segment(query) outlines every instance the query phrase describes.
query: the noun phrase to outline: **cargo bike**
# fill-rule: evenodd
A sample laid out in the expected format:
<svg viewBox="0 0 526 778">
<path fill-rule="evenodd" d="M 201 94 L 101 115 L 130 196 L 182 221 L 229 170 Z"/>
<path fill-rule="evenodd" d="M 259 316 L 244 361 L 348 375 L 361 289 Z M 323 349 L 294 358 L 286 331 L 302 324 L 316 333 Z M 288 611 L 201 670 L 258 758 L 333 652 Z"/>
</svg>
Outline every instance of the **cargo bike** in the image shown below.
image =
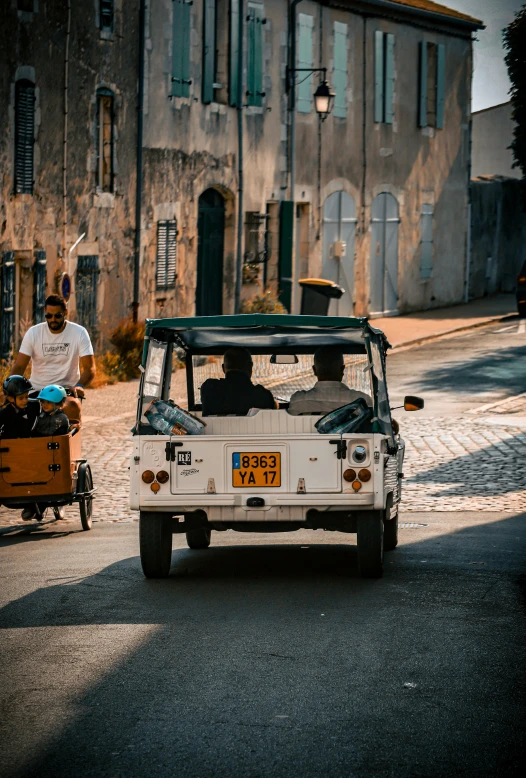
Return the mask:
<svg viewBox="0 0 526 778">
<path fill-rule="evenodd" d="M 75 429 L 67 434 L 47 437 L 8 439 L 0 438 L 0 506 L 19 510 L 32 506 L 36 507 L 36 519 L 41 521 L 47 509 L 51 509 L 57 519 L 62 517 L 62 507 L 78 503 L 82 530 L 91 530 L 94 487 L 91 469 L 87 461 L 81 454 L 81 429 Z"/>
<path fill-rule="evenodd" d="M 387 387 L 385 354 L 390 345 L 385 336 L 364 318 L 252 314 L 246 315 L 147 320 L 142 370 L 131 461 L 130 507 L 139 511 L 140 549 L 142 568 L 147 577 L 166 577 L 170 571 L 173 533 L 185 533 L 189 548 L 208 548 L 212 531 L 274 532 L 307 529 L 356 533 L 358 563 L 361 576 L 373 578 L 383 575 L 384 551 L 395 549 L 398 539 L 398 512 L 403 474 L 404 444 L 392 420 Z M 201 416 L 200 387 L 208 377 L 221 378 L 222 355 L 231 345 L 249 349 L 253 359 L 252 381 L 271 390 L 279 406 L 274 410 L 251 410 L 247 416 Z M 319 414 L 295 415 L 288 413 L 288 400 L 297 389 L 311 389 L 317 381 L 312 371 L 313 353 L 321 346 L 336 346 L 345 356 L 344 384 L 369 396 L 371 405 L 360 399 L 345 410 L 351 420 L 332 433 Z M 162 407 L 170 402 L 174 357 L 186 364 L 186 407 L 202 424 L 198 434 L 164 434 L 150 424 L 152 403 Z M 417 410 L 424 405 L 419 397 L 405 397 L 404 409 Z"/>
</svg>

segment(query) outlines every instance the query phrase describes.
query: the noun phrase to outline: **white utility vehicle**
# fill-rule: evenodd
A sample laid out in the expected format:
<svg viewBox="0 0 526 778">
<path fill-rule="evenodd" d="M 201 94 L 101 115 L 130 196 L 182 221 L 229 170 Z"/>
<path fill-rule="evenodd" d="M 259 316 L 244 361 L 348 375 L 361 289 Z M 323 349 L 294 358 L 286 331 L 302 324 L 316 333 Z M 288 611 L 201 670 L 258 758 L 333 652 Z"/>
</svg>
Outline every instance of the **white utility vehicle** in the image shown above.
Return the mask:
<svg viewBox="0 0 526 778">
<path fill-rule="evenodd" d="M 366 318 L 250 314 L 246 315 L 147 320 L 147 324 L 131 468 L 130 508 L 140 511 L 140 555 L 146 577 L 166 577 L 171 569 L 172 533 L 185 533 L 190 548 L 208 548 L 212 531 L 274 532 L 307 529 L 357 533 L 359 571 L 364 578 L 382 576 L 384 551 L 396 548 L 404 447 L 403 440 L 394 432 L 386 384 L 385 351 L 390 347 L 384 334 L 370 326 Z M 170 400 L 175 358 L 186 363 L 187 410 L 201 418 L 200 386 L 209 377 L 221 378 L 222 354 L 232 345 L 249 349 L 254 363 L 252 381 L 271 390 L 280 409 L 252 411 L 248 416 L 206 416 L 202 435 L 161 435 L 149 424 L 145 413 L 154 399 Z M 289 397 L 298 389 L 310 389 L 317 381 L 312 370 L 313 354 L 321 345 L 339 347 L 345 358 L 345 384 L 372 397 L 372 408 L 352 433 L 320 434 L 315 426 L 321 415 L 290 415 L 287 410 Z M 416 410 L 424 406 L 422 399 L 405 397 L 405 410 Z"/>
</svg>

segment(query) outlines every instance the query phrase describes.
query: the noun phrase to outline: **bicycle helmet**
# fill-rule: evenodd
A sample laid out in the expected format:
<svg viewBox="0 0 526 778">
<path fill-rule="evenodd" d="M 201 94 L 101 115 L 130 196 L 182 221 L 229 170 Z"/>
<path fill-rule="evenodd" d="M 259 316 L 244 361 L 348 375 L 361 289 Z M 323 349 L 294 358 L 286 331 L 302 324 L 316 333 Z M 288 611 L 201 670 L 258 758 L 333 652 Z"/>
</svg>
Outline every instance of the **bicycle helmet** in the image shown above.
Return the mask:
<svg viewBox="0 0 526 778">
<path fill-rule="evenodd" d="M 5 396 L 16 397 L 32 390 L 33 388 L 31 382 L 23 376 L 17 375 L 12 375 L 3 381 L 3 391 Z"/>
<path fill-rule="evenodd" d="M 65 389 L 59 385 L 48 385 L 39 392 L 38 399 L 43 400 L 57 404 L 67 397 Z"/>
</svg>

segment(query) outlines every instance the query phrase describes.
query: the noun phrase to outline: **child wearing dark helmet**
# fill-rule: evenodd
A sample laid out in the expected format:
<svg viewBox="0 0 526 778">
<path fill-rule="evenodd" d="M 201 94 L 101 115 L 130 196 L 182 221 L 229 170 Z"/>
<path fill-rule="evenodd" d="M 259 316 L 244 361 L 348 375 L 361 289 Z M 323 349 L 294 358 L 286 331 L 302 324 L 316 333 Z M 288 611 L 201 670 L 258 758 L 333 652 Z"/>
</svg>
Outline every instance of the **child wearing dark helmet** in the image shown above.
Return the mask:
<svg viewBox="0 0 526 778">
<path fill-rule="evenodd" d="M 33 434 L 37 436 L 44 436 L 63 435 L 69 433 L 70 425 L 69 419 L 62 409 L 67 395 L 65 390 L 62 386 L 56 385 L 48 385 L 40 391 L 37 398 L 40 402 L 41 410 L 33 430 Z"/>
<path fill-rule="evenodd" d="M 3 382 L 4 405 L 0 410 L 0 437 L 5 439 L 22 438 L 30 437 L 39 411 L 38 404 L 29 400 L 29 392 L 33 389 L 30 381 L 19 375 L 12 375 Z"/>
</svg>

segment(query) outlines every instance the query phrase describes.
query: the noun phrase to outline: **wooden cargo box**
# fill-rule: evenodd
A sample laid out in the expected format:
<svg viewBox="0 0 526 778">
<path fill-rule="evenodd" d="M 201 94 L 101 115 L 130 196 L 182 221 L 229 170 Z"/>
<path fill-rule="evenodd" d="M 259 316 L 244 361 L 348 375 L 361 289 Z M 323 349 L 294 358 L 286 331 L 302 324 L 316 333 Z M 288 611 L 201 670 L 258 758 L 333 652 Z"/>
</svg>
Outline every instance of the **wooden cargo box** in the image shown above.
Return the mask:
<svg viewBox="0 0 526 778">
<path fill-rule="evenodd" d="M 81 458 L 81 432 L 73 434 L 50 437 L 14 439 L 0 439 L 0 503 L 7 498 L 21 498 L 67 494 L 73 491 L 73 475 L 77 468 L 77 463 Z"/>
</svg>

